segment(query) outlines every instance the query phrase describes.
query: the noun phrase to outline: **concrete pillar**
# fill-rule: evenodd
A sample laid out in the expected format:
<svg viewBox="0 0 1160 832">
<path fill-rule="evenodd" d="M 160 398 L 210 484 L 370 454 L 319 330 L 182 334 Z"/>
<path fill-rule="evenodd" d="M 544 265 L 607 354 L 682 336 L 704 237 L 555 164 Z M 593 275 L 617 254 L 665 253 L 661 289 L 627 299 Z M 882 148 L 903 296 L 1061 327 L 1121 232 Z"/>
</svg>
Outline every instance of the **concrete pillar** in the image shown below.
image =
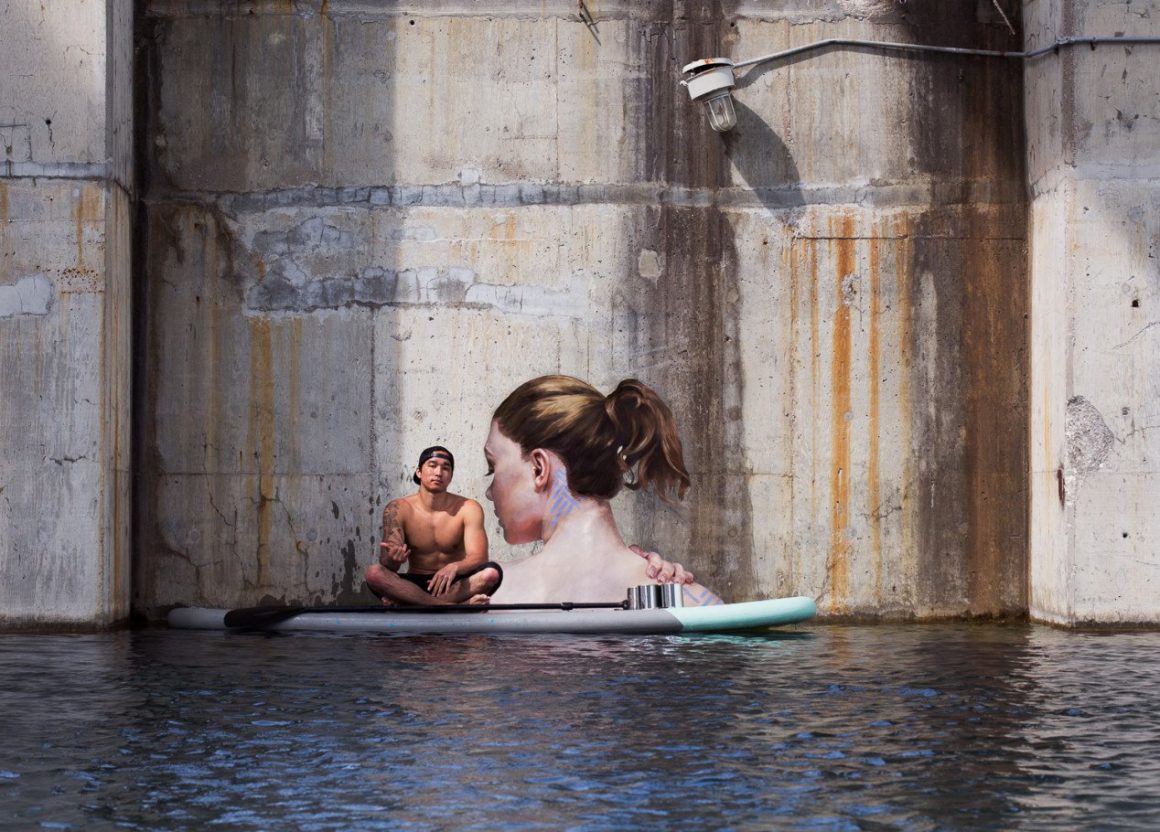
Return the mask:
<svg viewBox="0 0 1160 832">
<path fill-rule="evenodd" d="M 132 0 L 81 0 L 45 4 L 0 0 L 0 70 L 5 94 L 0 98 L 0 627 L 103 626 L 127 617 L 129 609 L 130 283 L 132 148 Z"/>
<path fill-rule="evenodd" d="M 1030 614 L 1038 620 L 1066 625 L 1160 623 L 1160 476 L 1155 465 L 1160 453 L 1160 101 L 1157 84 L 1160 45 L 1076 46 L 1028 63 L 1026 70 L 1026 120 L 1031 198 L 1031 517 Z M 1027 48 L 1035 48 L 1066 36 L 1160 35 L 1160 5 L 1155 0 L 1024 2 Z"/>
</svg>

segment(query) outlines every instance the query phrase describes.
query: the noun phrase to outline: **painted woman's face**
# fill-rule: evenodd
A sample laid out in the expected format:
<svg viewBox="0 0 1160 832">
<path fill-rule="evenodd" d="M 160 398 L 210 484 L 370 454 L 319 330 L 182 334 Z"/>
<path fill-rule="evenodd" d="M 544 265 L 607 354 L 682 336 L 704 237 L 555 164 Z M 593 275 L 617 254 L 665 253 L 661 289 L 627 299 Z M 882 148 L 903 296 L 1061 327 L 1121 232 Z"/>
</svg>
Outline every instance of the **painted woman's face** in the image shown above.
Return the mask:
<svg viewBox="0 0 1160 832">
<path fill-rule="evenodd" d="M 541 539 L 543 512 L 542 501 L 534 488 L 534 469 L 531 461 L 524 458 L 519 445 L 501 432 L 497 422 L 493 420 L 484 451 L 492 481 L 486 491 L 486 496 L 493 504 L 495 513 L 504 532 L 504 539 L 511 544 L 529 543 Z"/>
</svg>

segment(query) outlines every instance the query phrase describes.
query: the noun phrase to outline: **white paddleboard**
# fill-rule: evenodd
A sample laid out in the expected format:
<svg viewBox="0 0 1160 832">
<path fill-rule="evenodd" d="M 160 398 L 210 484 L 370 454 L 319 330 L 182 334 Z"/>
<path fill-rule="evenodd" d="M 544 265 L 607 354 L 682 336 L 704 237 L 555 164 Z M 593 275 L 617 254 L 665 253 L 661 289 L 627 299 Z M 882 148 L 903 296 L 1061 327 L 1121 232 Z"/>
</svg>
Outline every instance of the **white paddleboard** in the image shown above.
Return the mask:
<svg viewBox="0 0 1160 832">
<path fill-rule="evenodd" d="M 702 632 L 725 632 L 794 624 L 810 619 L 816 614 L 815 602 L 809 597 L 784 598 L 709 606 L 630 610 L 624 609 L 583 609 L 489 610 L 478 612 L 402 612 L 388 608 L 369 607 L 358 611 L 317 608 L 289 611 L 280 621 L 276 614 L 260 629 L 283 631 L 371 632 L 394 633 L 487 633 L 668 634 Z M 169 627 L 185 629 L 235 629 L 226 624 L 226 616 L 231 610 L 189 607 L 173 609 L 168 616 Z"/>
</svg>

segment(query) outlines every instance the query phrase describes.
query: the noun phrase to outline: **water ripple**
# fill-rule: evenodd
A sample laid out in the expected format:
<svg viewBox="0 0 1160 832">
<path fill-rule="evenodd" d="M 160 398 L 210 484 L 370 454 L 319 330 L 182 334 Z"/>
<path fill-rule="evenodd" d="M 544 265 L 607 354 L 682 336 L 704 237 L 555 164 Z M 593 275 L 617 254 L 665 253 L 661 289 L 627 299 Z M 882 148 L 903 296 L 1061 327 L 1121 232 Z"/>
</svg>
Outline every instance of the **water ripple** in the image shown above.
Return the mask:
<svg viewBox="0 0 1160 832">
<path fill-rule="evenodd" d="M 1072 634 L 1036 627 L 926 626 L 849 628 L 818 626 L 809 633 L 760 637 L 554 638 L 282 636 L 154 631 L 83 636 L 0 636 L 5 743 L 0 754 L 0 793 L 12 828 L 95 829 L 529 829 L 967 829 L 1152 828 L 1160 819 L 1160 634 Z"/>
</svg>

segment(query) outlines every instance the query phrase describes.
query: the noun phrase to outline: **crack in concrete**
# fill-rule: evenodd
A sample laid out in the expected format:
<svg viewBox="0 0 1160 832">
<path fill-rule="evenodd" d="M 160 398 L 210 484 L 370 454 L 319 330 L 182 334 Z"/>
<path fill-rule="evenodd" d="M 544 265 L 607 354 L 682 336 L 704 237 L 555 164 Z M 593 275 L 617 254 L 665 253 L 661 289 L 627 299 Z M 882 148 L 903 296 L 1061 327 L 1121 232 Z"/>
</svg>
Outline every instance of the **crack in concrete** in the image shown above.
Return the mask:
<svg viewBox="0 0 1160 832">
<path fill-rule="evenodd" d="M 1123 436 L 1122 438 L 1117 437 L 1117 441 L 1122 445 L 1127 444 L 1127 440 L 1134 435 L 1143 433 L 1160 428 L 1160 424 L 1153 425 L 1146 425 L 1134 428 Z"/>
<path fill-rule="evenodd" d="M 1119 349 L 1126 346 L 1131 343 L 1149 330 L 1160 325 L 1160 321 L 1152 322 L 1146 325 L 1125 341 L 1117 345 L 1112 349 Z"/>
</svg>

